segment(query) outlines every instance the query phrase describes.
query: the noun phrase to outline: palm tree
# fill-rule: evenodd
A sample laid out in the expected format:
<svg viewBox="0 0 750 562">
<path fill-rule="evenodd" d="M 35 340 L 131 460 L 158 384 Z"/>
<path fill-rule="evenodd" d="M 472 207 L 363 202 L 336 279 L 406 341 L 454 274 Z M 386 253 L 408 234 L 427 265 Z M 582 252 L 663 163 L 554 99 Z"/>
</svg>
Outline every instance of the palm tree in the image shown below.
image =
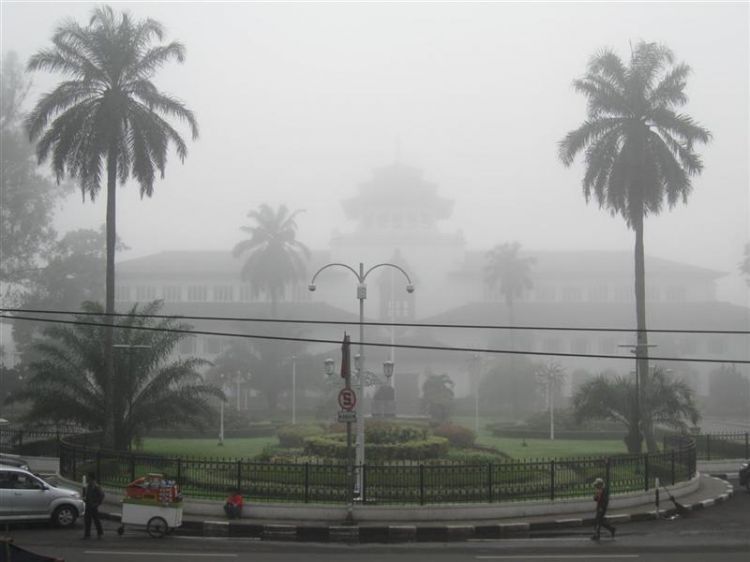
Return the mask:
<svg viewBox="0 0 750 562">
<path fill-rule="evenodd" d="M 218 388 L 205 384 L 198 370 L 209 363 L 197 358 L 171 360 L 173 350 L 189 327 L 171 318 L 154 319 L 147 316 L 158 314 L 162 305 L 159 300 L 139 308 L 137 304 L 124 316 L 116 319 L 114 372 L 115 402 L 109 402 L 107 389 L 110 382 L 105 369 L 106 348 L 102 345 L 105 319 L 105 312 L 99 303 L 85 302 L 82 310 L 102 316 L 76 316 L 73 326 L 54 326 L 45 331 L 46 337 L 35 344 L 36 358 L 29 366 L 31 376 L 24 390 L 13 397 L 14 401 L 29 401 L 31 405 L 27 415 L 29 420 L 50 420 L 60 423 L 71 423 L 95 430 L 103 429 L 112 417 L 115 421 L 113 441 L 110 445 L 119 450 L 128 448 L 133 440 L 149 429 L 185 423 L 199 427 L 213 415 L 209 397 L 225 398 Z"/>
<path fill-rule="evenodd" d="M 305 259 L 309 258 L 310 253 L 308 248 L 296 239 L 297 227 L 295 217 L 301 210 L 290 213 L 285 205 L 280 205 L 275 212 L 268 204 L 263 204 L 256 210 L 250 211 L 247 216 L 254 221 L 254 225 L 242 226 L 240 229 L 252 236 L 240 242 L 233 248 L 233 256 L 238 257 L 247 252 L 251 252 L 241 271 L 241 279 L 250 283 L 254 296 L 264 292 L 271 301 L 272 318 L 276 316 L 276 304 L 283 294 L 286 286 L 305 277 Z"/>
<path fill-rule="evenodd" d="M 627 427 L 625 442 L 629 452 L 637 453 L 641 452 L 641 426 L 645 434 L 648 451 L 654 452 L 658 448 L 653 431 L 654 425 L 659 424 L 683 431 L 688 429 L 688 421 L 694 426 L 701 418 L 694 400 L 693 391 L 686 382 L 673 379 L 662 368 L 655 368 L 650 375 L 641 378 L 644 385 L 642 395 L 640 415 L 635 410 L 635 385 L 632 378 L 619 376 L 611 379 L 601 375 L 583 384 L 575 393 L 572 400 L 575 418 L 579 423 L 588 420 L 600 420 L 604 419 L 621 423 Z"/>
<path fill-rule="evenodd" d="M 161 44 L 164 34 L 161 24 L 151 19 L 135 21 L 125 12 L 119 15 L 107 6 L 95 9 L 88 25 L 84 27 L 73 21 L 66 22 L 55 31 L 52 40 L 54 46 L 32 55 L 27 69 L 60 72 L 70 78 L 41 98 L 25 122 L 31 141 L 38 139 L 37 156 L 40 163 L 50 157 L 59 183 L 66 173 L 78 179 L 84 200 L 87 195 L 93 200 L 100 192 L 104 167 L 106 169 L 107 197 L 106 314 L 114 313 L 116 222 L 116 180 L 124 184 L 131 174 L 140 185 L 141 196 L 152 196 L 156 170 L 164 178 L 167 153 L 170 143 L 174 144 L 179 157 L 183 162 L 187 153 L 186 143 L 166 119 L 172 117 L 187 123 L 195 140 L 198 136 L 198 126 L 193 114 L 178 100 L 157 90 L 150 79 L 162 65 L 172 59 L 184 62 L 184 47 L 179 42 Z M 107 355 L 107 370 L 113 378 L 114 360 L 110 351 Z M 112 331 L 105 331 L 105 348 L 110 348 L 113 341 Z M 108 386 L 108 403 L 113 401 L 114 385 Z M 104 430 L 111 440 L 114 419 Z"/>
<path fill-rule="evenodd" d="M 488 262 L 485 268 L 485 281 L 490 288 L 499 287 L 499 291 L 503 296 L 509 312 L 510 325 L 513 325 L 513 304 L 516 299 L 522 297 L 524 292 L 533 286 L 529 276 L 531 267 L 536 261 L 534 257 L 520 257 L 519 253 L 521 246 L 518 241 L 495 246 L 486 255 Z"/>
<path fill-rule="evenodd" d="M 712 135 L 687 115 L 675 111 L 688 101 L 684 91 L 690 67 L 683 63 L 673 65 L 674 57 L 669 49 L 659 44 L 639 42 L 632 51 L 630 63 L 627 68 L 615 53 L 605 48 L 590 60 L 586 76 L 573 82 L 575 89 L 588 98 L 588 118 L 579 128 L 568 133 L 559 146 L 559 157 L 566 166 L 570 166 L 579 152 L 585 152 L 586 171 L 583 180 L 583 193 L 587 202 L 593 197 L 601 207 L 606 207 L 612 215 L 621 215 L 635 234 L 635 285 L 637 332 L 636 360 L 638 377 L 648 373 L 647 334 L 645 300 L 644 223 L 646 216 L 661 213 L 665 200 L 670 209 L 681 200 L 685 203 L 692 187 L 690 178 L 702 172 L 703 164 L 694 147 L 696 143 L 707 143 Z"/>
</svg>

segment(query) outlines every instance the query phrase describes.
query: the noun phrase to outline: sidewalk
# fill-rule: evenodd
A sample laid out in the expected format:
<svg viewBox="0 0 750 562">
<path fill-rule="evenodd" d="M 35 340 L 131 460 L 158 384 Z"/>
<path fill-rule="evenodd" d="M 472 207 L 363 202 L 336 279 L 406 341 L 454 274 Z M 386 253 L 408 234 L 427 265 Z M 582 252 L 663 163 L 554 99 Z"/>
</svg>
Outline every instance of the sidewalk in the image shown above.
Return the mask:
<svg viewBox="0 0 750 562">
<path fill-rule="evenodd" d="M 240 537 L 270 540 L 320 542 L 376 542 L 457 541 L 476 539 L 494 539 L 526 537 L 536 532 L 593 525 L 593 500 L 589 511 L 558 514 L 510 517 L 501 519 L 489 519 L 389 524 L 370 522 L 347 524 L 343 521 L 339 524 L 323 523 L 311 520 L 285 521 L 254 518 L 250 516 L 240 520 L 229 520 L 184 513 L 182 526 L 173 532 L 180 535 L 219 537 Z M 701 474 L 696 490 L 680 497 L 677 501 L 681 510 L 692 511 L 706 508 L 728 500 L 733 494 L 732 485 L 725 480 Z M 660 511 L 657 517 L 655 502 L 655 494 L 649 503 L 609 511 L 608 519 L 616 525 L 632 521 L 641 521 L 672 516 L 678 511 L 665 492 L 660 492 Z M 101 515 L 112 520 L 120 520 L 119 505 L 109 502 L 100 508 Z"/>
</svg>

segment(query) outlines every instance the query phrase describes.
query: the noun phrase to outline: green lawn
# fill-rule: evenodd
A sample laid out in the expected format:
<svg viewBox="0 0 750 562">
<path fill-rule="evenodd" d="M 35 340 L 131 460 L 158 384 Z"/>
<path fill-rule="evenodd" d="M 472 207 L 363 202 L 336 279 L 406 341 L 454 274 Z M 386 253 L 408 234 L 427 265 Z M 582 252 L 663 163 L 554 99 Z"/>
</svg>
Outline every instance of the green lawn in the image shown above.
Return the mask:
<svg viewBox="0 0 750 562">
<path fill-rule="evenodd" d="M 515 458 L 559 458 L 579 456 L 594 456 L 623 453 L 627 452 L 624 442 L 620 440 L 567 440 L 529 439 L 525 440 L 526 446 L 523 445 L 524 441 L 517 438 L 505 438 L 483 435 L 477 440 L 477 444 L 494 447 Z"/>
<path fill-rule="evenodd" d="M 224 446 L 218 445 L 218 439 L 148 438 L 144 438 L 140 451 L 168 456 L 203 457 L 244 458 L 257 456 L 267 445 L 278 445 L 278 439 L 274 436 L 269 437 L 241 438 L 224 439 Z"/>
</svg>

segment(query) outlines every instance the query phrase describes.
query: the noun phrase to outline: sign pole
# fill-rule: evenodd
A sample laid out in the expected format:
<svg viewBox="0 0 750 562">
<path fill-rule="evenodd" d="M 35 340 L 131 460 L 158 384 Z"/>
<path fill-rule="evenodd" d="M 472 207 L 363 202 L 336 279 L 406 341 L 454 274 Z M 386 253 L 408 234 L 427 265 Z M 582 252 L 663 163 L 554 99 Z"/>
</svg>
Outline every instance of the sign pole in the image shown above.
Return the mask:
<svg viewBox="0 0 750 562">
<path fill-rule="evenodd" d="M 354 475 L 352 437 L 352 425 L 351 421 L 346 421 L 347 445 L 347 513 L 346 522 L 350 524 L 354 524 L 353 507 Z M 341 376 L 344 378 L 345 388 L 347 392 L 351 392 L 351 365 L 350 342 L 349 336 L 345 333 L 342 348 Z"/>
</svg>

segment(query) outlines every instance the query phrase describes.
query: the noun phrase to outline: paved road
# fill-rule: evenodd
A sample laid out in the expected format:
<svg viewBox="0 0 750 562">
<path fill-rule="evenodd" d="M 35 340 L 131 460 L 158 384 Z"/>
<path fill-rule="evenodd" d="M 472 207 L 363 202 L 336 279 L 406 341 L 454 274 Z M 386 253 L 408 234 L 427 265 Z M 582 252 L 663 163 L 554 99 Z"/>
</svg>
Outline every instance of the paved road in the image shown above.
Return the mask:
<svg viewBox="0 0 750 562">
<path fill-rule="evenodd" d="M 729 502 L 694 513 L 683 519 L 631 523 L 620 526 L 616 540 L 602 539 L 598 544 L 589 539 L 589 530 L 580 528 L 546 535 L 540 534 L 528 539 L 480 541 L 458 543 L 366 544 L 349 545 L 288 543 L 252 540 L 175 537 L 152 539 L 142 532 L 129 531 L 122 537 L 116 536 L 116 523 L 106 522 L 104 540 L 79 540 L 81 528 L 66 531 L 37 526 L 30 528 L 11 528 L 8 532 L 17 543 L 41 553 L 63 557 L 66 562 L 190 562 L 194 560 L 244 562 L 374 562 L 386 559 L 390 562 L 402 562 L 549 561 L 578 560 L 582 561 L 689 562 L 747 562 L 750 554 L 750 494 L 736 487 L 735 495 Z"/>
</svg>

